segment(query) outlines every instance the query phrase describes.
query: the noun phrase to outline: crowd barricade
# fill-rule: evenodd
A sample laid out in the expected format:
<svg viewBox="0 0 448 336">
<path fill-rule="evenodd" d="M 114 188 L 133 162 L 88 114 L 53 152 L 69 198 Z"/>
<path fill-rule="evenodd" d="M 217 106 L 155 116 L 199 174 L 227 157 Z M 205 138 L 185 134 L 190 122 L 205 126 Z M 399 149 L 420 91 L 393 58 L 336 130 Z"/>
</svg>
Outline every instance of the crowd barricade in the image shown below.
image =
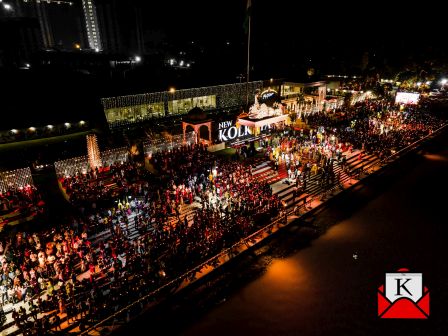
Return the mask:
<svg viewBox="0 0 448 336">
<path fill-rule="evenodd" d="M 60 179 L 69 176 L 73 176 L 77 174 L 85 174 L 90 168 L 89 162 L 87 156 L 79 156 L 81 157 L 76 157 L 64 160 L 56 161 L 54 165 L 57 177 Z"/>
<path fill-rule="evenodd" d="M 17 189 L 24 188 L 28 186 L 32 186 L 34 185 L 30 168 L 26 167 L 27 168 L 22 168 L 14 170 L 8 171 L 0 172 L 0 192 L 3 193 L 10 189 Z"/>
<path fill-rule="evenodd" d="M 115 148 L 107 150 L 101 152 L 101 156 L 103 167 L 105 167 L 109 166 L 118 162 L 123 163 L 128 161 L 129 153 L 127 147 L 118 147 L 120 148 Z"/>
<path fill-rule="evenodd" d="M 80 156 L 72 158 L 58 161 L 54 163 L 56 174 L 58 179 L 63 178 L 69 176 L 73 176 L 77 174 L 85 174 L 91 169 L 89 161 L 88 156 Z M 125 147 L 120 147 L 107 150 L 101 152 L 101 159 L 103 167 L 106 167 L 118 162 L 122 163 L 128 161 L 129 157 L 129 150 Z"/>
<path fill-rule="evenodd" d="M 174 148 L 178 148 L 184 145 L 191 145 L 196 143 L 196 132 L 192 131 L 185 134 L 185 142 L 183 138 L 183 134 L 173 135 L 165 135 L 167 136 L 160 135 L 150 140 L 144 141 L 143 145 L 145 157 L 151 157 L 153 153 L 164 151 L 173 150 Z"/>
</svg>

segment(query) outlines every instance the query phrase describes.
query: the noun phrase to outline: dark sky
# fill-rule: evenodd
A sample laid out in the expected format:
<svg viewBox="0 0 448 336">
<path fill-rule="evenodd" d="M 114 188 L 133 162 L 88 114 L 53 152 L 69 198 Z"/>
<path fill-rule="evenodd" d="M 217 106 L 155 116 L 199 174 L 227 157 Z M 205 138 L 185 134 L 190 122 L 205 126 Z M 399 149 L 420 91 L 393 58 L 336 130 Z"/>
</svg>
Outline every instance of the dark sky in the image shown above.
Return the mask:
<svg viewBox="0 0 448 336">
<path fill-rule="evenodd" d="M 350 63 L 360 63 L 362 55 L 367 51 L 371 62 L 395 64 L 411 58 L 421 61 L 434 56 L 446 56 L 447 47 L 445 42 L 446 26 L 442 8 L 430 2 L 412 4 L 408 2 L 397 3 L 391 1 L 382 3 L 377 1 L 349 3 L 338 1 L 330 4 L 320 1 L 275 0 L 277 1 L 252 0 L 253 9 L 252 24 L 252 54 L 255 67 L 269 67 L 269 63 L 296 63 L 302 65 L 309 61 L 309 66 L 325 66 L 329 68 L 343 61 Z M 242 27 L 247 0 L 217 1 L 195 0 L 197 1 L 165 1 L 157 5 L 156 15 L 152 9 L 153 2 L 143 2 L 145 25 L 163 30 L 172 38 L 183 42 L 191 39 L 204 41 L 211 45 L 218 45 L 221 49 L 226 40 L 241 46 L 233 50 L 238 54 L 244 51 L 245 36 Z"/>
<path fill-rule="evenodd" d="M 445 11 L 437 4 L 430 2 L 412 3 L 391 1 L 387 2 L 369 1 L 351 3 L 340 1 L 327 2 L 319 1 L 277 0 L 252 0 L 253 13 L 252 20 L 252 61 L 255 71 L 263 70 L 268 76 L 271 71 L 274 76 L 293 69 L 303 72 L 303 68 L 314 67 L 323 71 L 339 70 L 359 65 L 364 54 L 368 53 L 369 62 L 373 65 L 383 65 L 394 66 L 414 61 L 420 62 L 436 57 L 447 57 L 447 46 L 445 42 L 446 23 L 443 16 Z M 198 47 L 205 46 L 208 52 L 205 57 L 214 64 L 227 64 L 242 71 L 245 65 L 246 36 L 243 30 L 243 24 L 247 0 L 208 0 L 178 1 L 116 0 L 119 5 L 127 9 L 136 6 L 141 14 L 145 31 L 160 31 L 170 43 L 180 48 L 194 41 Z M 67 18 L 68 8 L 66 12 L 59 15 L 55 33 L 56 40 L 65 33 L 69 35 L 79 34 L 75 21 Z M 124 18 L 124 11 L 120 11 L 119 17 Z M 125 20 L 133 21 L 132 15 Z M 129 22 L 129 27 L 133 26 L 134 22 Z M 126 37 L 133 36 L 131 31 Z M 113 0 L 96 0 L 105 2 Z"/>
<path fill-rule="evenodd" d="M 318 75 L 333 74 L 356 74 L 359 70 L 363 54 L 367 53 L 371 73 L 376 73 L 378 68 L 389 69 L 392 75 L 413 61 L 420 63 L 436 58 L 447 65 L 446 23 L 443 9 L 428 2 L 415 5 L 406 2 L 400 7 L 392 3 L 364 2 L 353 5 L 339 1 L 330 5 L 323 2 L 290 0 L 253 0 L 251 64 L 251 80 L 274 78 L 287 78 L 293 80 L 306 80 L 306 70 L 311 67 L 315 68 Z M 197 63 L 187 72 L 174 70 L 170 73 L 158 63 L 150 63 L 127 73 L 125 80 L 119 77 L 101 79 L 103 84 L 90 81 L 91 88 L 84 83 L 85 78 L 73 73 L 63 73 L 57 69 L 52 76 L 35 72 L 35 81 L 15 76 L 3 77 L 8 84 L 8 91 L 2 96 L 9 97 L 5 111 L 29 111 L 34 118 L 20 120 L 28 124 L 33 121 L 36 125 L 43 114 L 55 113 L 54 122 L 78 117 L 80 112 L 89 113 L 82 106 L 98 101 L 98 97 L 133 93 L 165 90 L 171 86 L 182 88 L 238 82 L 238 74 L 246 72 L 246 36 L 243 30 L 246 0 L 211 0 L 177 1 L 117 0 L 131 12 L 133 4 L 139 6 L 145 31 L 160 31 L 172 49 L 183 50 L 188 45 L 190 51 L 196 52 Z M 77 35 L 76 19 L 70 20 L 71 12 L 67 8 L 61 10 L 54 32 L 57 40 L 64 40 L 63 36 Z M 25 100 L 19 98 L 26 93 L 32 98 Z M 124 18 L 124 11 L 120 11 L 117 16 Z M 53 102 L 51 112 L 47 102 Z M 131 18 L 127 25 L 132 26 L 134 22 Z M 93 75 L 90 80 L 100 80 Z M 59 113 L 64 105 L 64 114 Z M 45 86 L 40 82 L 44 78 Z"/>
</svg>

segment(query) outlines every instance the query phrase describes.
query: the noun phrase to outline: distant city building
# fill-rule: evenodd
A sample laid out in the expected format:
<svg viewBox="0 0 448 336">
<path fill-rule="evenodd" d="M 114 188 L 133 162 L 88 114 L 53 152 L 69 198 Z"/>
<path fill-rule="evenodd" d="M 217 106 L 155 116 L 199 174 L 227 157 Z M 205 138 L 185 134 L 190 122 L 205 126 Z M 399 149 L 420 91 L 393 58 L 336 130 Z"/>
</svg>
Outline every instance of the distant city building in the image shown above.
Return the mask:
<svg viewBox="0 0 448 336">
<path fill-rule="evenodd" d="M 80 41 L 81 34 L 76 24 L 81 14 L 78 2 L 74 2 L 65 0 L 9 0 L 10 8 L 8 16 L 18 18 L 36 18 L 39 23 L 42 47 L 46 49 L 51 49 L 56 47 L 61 48 L 72 48 L 75 41 Z"/>
<path fill-rule="evenodd" d="M 99 51 L 103 50 L 101 42 L 101 39 L 98 19 L 97 14 L 96 6 L 93 0 L 82 0 L 82 4 L 85 21 L 85 25 L 87 33 L 87 37 L 89 46 L 91 50 Z"/>
<path fill-rule="evenodd" d="M 22 18 L 19 17 L 15 18 L 0 19 L 0 67 L 28 67 L 34 54 L 38 52 L 42 46 L 39 23 L 36 18 Z"/>
<path fill-rule="evenodd" d="M 51 4 L 43 1 L 42 2 L 32 1 L 26 1 L 16 0 L 11 3 L 11 8 L 9 16 L 16 18 L 33 18 L 37 19 L 39 24 L 40 30 L 42 47 L 46 48 L 50 48 L 54 46 L 54 41 L 52 27 L 50 23 L 48 10 L 48 6 L 51 6 Z"/>
<path fill-rule="evenodd" d="M 94 51 L 117 55 L 124 55 L 133 56 L 145 54 L 145 45 L 143 23 L 140 4 L 134 1 L 127 2 L 115 0 L 8 0 L 9 10 L 0 11 L 0 18 L 33 18 L 38 19 L 41 37 L 41 48 L 48 49 L 70 50 L 75 49 L 90 49 Z"/>
</svg>

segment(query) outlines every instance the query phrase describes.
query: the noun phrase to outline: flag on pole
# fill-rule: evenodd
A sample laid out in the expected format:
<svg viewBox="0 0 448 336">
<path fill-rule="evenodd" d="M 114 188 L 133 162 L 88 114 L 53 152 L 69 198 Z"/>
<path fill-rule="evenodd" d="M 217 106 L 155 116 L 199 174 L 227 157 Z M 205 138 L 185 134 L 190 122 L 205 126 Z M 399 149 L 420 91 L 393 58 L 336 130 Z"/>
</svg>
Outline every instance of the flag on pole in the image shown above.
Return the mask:
<svg viewBox="0 0 448 336">
<path fill-rule="evenodd" d="M 249 23 L 251 15 L 252 8 L 251 4 L 251 0 L 247 0 L 246 14 L 243 26 L 245 33 L 248 34 L 249 28 Z"/>
</svg>

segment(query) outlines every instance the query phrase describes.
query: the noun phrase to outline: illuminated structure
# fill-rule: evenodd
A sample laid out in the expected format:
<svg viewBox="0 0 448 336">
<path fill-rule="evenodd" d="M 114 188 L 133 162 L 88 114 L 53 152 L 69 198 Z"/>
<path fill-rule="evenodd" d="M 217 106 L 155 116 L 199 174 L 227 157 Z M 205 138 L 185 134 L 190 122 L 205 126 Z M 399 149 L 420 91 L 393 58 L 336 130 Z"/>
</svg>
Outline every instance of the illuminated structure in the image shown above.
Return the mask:
<svg viewBox="0 0 448 336">
<path fill-rule="evenodd" d="M 22 189 L 28 186 L 34 186 L 31 171 L 29 167 L 25 168 L 18 169 L 11 171 L 0 172 L 0 192 L 3 193 L 7 192 L 10 189 Z"/>
<path fill-rule="evenodd" d="M 91 169 L 93 170 L 102 166 L 101 154 L 98 147 L 97 138 L 95 134 L 90 134 L 86 136 L 87 140 L 87 148 L 89 164 Z"/>
<path fill-rule="evenodd" d="M 149 120 L 156 118 L 161 118 L 165 116 L 187 114 L 193 107 L 198 107 L 206 111 L 210 111 L 220 109 L 229 109 L 244 106 L 246 99 L 246 83 L 230 84 L 204 87 L 181 90 L 174 90 L 133 95 L 105 98 L 101 99 L 108 124 L 112 130 Z M 248 89 L 252 98 L 258 88 L 260 91 L 263 87 L 262 81 L 249 82 Z"/>
<path fill-rule="evenodd" d="M 210 145 L 213 142 L 212 137 L 212 120 L 207 118 L 207 114 L 199 107 L 195 107 L 190 111 L 188 113 L 183 119 L 182 124 L 184 144 L 188 141 L 186 135 L 189 127 L 193 130 L 196 137 L 196 143 L 202 143 Z M 202 127 L 206 128 L 208 132 L 208 139 L 201 139 L 200 135 L 200 131 Z"/>
<path fill-rule="evenodd" d="M 173 150 L 174 148 L 178 148 L 184 145 L 190 145 L 195 144 L 197 140 L 196 132 L 192 131 L 185 134 L 169 135 L 171 134 L 158 134 L 153 138 L 149 140 L 144 141 L 143 145 L 144 149 L 145 157 L 151 158 L 154 153 L 162 151 Z"/>
<path fill-rule="evenodd" d="M 91 168 L 90 161 L 88 156 L 82 156 L 78 157 L 74 157 L 69 159 L 54 162 L 56 173 L 58 178 L 62 178 L 66 177 L 73 176 L 80 174 L 86 174 L 89 168 Z M 128 150 L 125 146 L 104 151 L 100 155 L 102 159 L 102 166 L 109 166 L 117 162 L 128 162 Z"/>
<path fill-rule="evenodd" d="M 173 89 L 168 91 L 105 98 L 101 99 L 107 121 L 112 130 L 117 129 L 153 119 L 173 115 L 180 115 L 185 114 L 195 107 L 198 107 L 205 111 L 238 108 L 244 105 L 246 101 L 246 83 L 230 84 L 178 90 Z M 255 96 L 255 91 L 263 89 L 263 81 L 248 82 L 247 87 L 251 97 Z"/>
<path fill-rule="evenodd" d="M 98 20 L 97 15 L 96 7 L 93 0 L 82 0 L 82 3 L 85 20 L 87 35 L 89 46 L 92 50 L 101 51 L 102 47 L 100 33 Z"/>
<path fill-rule="evenodd" d="M 205 111 L 215 114 L 222 111 L 239 110 L 246 105 L 247 97 L 249 97 L 249 104 L 254 104 L 247 115 L 248 119 L 257 120 L 273 117 L 282 117 L 285 112 L 297 113 L 299 117 L 301 112 L 306 115 L 323 110 L 327 91 L 326 85 L 324 81 L 305 83 L 287 82 L 281 79 L 277 80 L 271 79 L 267 81 L 255 81 L 247 83 L 238 83 L 178 90 L 172 88 L 167 91 L 103 98 L 101 101 L 110 130 L 115 131 L 155 119 L 170 116 L 187 114 L 191 109 L 198 107 Z M 257 95 L 257 101 L 253 98 Z"/>
<path fill-rule="evenodd" d="M 262 119 L 267 117 L 271 117 L 280 116 L 284 113 L 279 102 L 280 100 L 276 91 L 268 89 L 259 94 L 257 93 L 255 96 L 255 103 L 249 108 L 249 112 L 248 117 L 251 119 Z"/>
</svg>

